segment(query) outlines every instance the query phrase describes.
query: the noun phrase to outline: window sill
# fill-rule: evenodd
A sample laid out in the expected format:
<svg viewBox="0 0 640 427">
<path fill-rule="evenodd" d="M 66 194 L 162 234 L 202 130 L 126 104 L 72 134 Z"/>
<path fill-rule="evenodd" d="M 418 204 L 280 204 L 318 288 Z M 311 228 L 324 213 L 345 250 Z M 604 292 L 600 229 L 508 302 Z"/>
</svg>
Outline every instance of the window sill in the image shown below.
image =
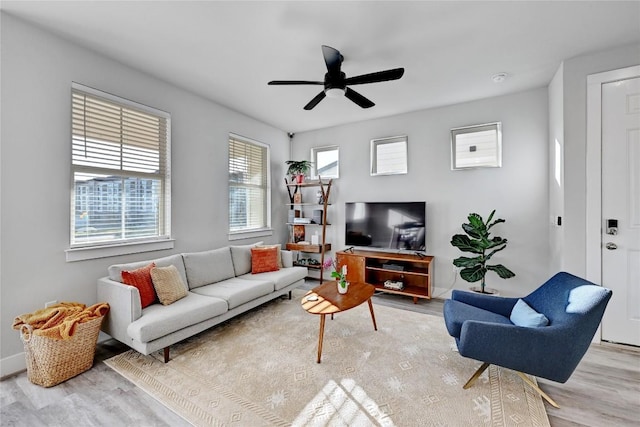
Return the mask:
<svg viewBox="0 0 640 427">
<path fill-rule="evenodd" d="M 121 255 L 125 255 L 144 252 L 158 251 L 159 250 L 173 249 L 175 240 L 171 239 L 157 240 L 146 242 L 140 242 L 126 243 L 111 245 L 88 247 L 76 248 L 72 248 L 65 250 L 67 262 L 71 262 L 110 257 Z"/>
<path fill-rule="evenodd" d="M 229 241 L 248 239 L 252 238 L 269 236 L 273 235 L 273 230 L 269 228 L 270 229 L 264 229 L 247 231 L 231 232 L 229 233 L 228 238 Z"/>
</svg>

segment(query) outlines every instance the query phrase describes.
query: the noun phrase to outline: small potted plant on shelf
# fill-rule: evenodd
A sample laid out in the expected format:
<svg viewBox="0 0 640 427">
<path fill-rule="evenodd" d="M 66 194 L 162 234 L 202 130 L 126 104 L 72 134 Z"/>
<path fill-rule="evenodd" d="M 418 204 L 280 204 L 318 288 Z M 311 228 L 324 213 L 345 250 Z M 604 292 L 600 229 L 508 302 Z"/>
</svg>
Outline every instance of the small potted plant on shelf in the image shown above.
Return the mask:
<svg viewBox="0 0 640 427">
<path fill-rule="evenodd" d="M 493 271 L 497 273 L 499 277 L 506 279 L 516 276 L 513 272 L 501 264 L 489 265 L 487 263 L 495 253 L 506 248 L 507 240 L 500 237 L 490 237 L 490 229 L 494 226 L 500 223 L 504 223 L 505 219 L 497 219 L 491 223 L 496 210 L 493 210 L 488 218 L 485 222 L 482 217 L 476 213 L 469 214 L 468 219 L 469 223 L 463 223 L 462 227 L 466 234 L 457 234 L 452 237 L 451 244 L 464 252 L 469 252 L 477 255 L 473 257 L 468 257 L 462 256 L 453 260 L 454 265 L 461 268 L 460 277 L 466 281 L 471 283 L 480 281 L 480 287 L 471 287 L 472 291 L 488 294 L 496 293 L 494 290 L 485 289 L 485 276 L 488 271 Z"/>
<path fill-rule="evenodd" d="M 331 277 L 336 279 L 337 287 L 339 294 L 346 294 L 348 290 L 349 282 L 345 279 L 347 279 L 347 266 L 345 265 L 339 268 L 336 261 L 332 260 L 332 258 L 327 258 L 323 264 L 323 268 L 326 269 L 333 267 L 334 271 L 331 272 Z"/>
<path fill-rule="evenodd" d="M 289 160 L 285 162 L 288 166 L 287 174 L 292 176 L 292 180 L 296 180 L 297 183 L 302 183 L 304 179 L 304 176 L 310 172 L 313 162 L 307 160 L 297 161 L 293 160 Z"/>
</svg>

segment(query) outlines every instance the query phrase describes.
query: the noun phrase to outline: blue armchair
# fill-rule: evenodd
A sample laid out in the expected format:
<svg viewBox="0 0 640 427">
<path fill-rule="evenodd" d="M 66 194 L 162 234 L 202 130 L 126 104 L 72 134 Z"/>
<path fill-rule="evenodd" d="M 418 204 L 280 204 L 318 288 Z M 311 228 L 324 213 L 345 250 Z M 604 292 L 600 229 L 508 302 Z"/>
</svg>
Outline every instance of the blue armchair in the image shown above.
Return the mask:
<svg viewBox="0 0 640 427">
<path fill-rule="evenodd" d="M 602 318 L 607 304 L 612 294 L 610 290 L 565 272 L 559 272 L 522 300 L 536 312 L 545 315 L 549 322 L 548 326 L 536 327 L 516 326 L 510 319 L 518 298 L 499 297 L 454 290 L 451 298 L 445 301 L 443 311 L 447 330 L 456 340 L 459 352 L 463 356 L 484 362 L 463 388 L 468 389 L 488 366 L 492 364 L 517 371 L 518 375 L 552 405 L 559 406 L 523 373 L 562 383 L 567 381 L 586 352 Z"/>
</svg>

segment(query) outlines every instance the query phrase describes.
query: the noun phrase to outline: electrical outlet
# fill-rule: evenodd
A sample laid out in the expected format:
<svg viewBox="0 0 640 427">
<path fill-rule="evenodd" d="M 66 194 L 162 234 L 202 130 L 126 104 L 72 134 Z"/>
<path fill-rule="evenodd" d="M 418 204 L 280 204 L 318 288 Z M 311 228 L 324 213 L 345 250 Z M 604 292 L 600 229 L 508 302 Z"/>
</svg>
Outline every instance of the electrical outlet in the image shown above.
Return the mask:
<svg viewBox="0 0 640 427">
<path fill-rule="evenodd" d="M 52 301 L 46 302 L 45 304 L 45 308 L 49 308 L 49 307 L 58 303 L 57 299 Z"/>
</svg>

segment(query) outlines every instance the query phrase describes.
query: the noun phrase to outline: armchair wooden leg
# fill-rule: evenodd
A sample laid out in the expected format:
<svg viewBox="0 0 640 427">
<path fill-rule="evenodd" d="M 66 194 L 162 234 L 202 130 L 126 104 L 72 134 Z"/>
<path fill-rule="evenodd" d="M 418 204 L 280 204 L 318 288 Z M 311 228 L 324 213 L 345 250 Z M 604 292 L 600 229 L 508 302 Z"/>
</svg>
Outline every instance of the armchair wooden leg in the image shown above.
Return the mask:
<svg viewBox="0 0 640 427">
<path fill-rule="evenodd" d="M 539 386 L 529 379 L 527 375 L 521 372 L 516 371 L 519 376 L 530 386 L 538 393 L 549 403 L 556 408 L 560 408 L 558 404 L 550 397 L 543 391 L 539 388 Z"/>
<path fill-rule="evenodd" d="M 168 363 L 168 362 L 170 359 L 170 347 L 168 346 L 163 349 L 164 363 Z"/>
<path fill-rule="evenodd" d="M 491 364 L 484 362 L 480 367 L 467 382 L 463 387 L 463 389 L 468 389 L 482 374 L 489 366 Z"/>
</svg>

